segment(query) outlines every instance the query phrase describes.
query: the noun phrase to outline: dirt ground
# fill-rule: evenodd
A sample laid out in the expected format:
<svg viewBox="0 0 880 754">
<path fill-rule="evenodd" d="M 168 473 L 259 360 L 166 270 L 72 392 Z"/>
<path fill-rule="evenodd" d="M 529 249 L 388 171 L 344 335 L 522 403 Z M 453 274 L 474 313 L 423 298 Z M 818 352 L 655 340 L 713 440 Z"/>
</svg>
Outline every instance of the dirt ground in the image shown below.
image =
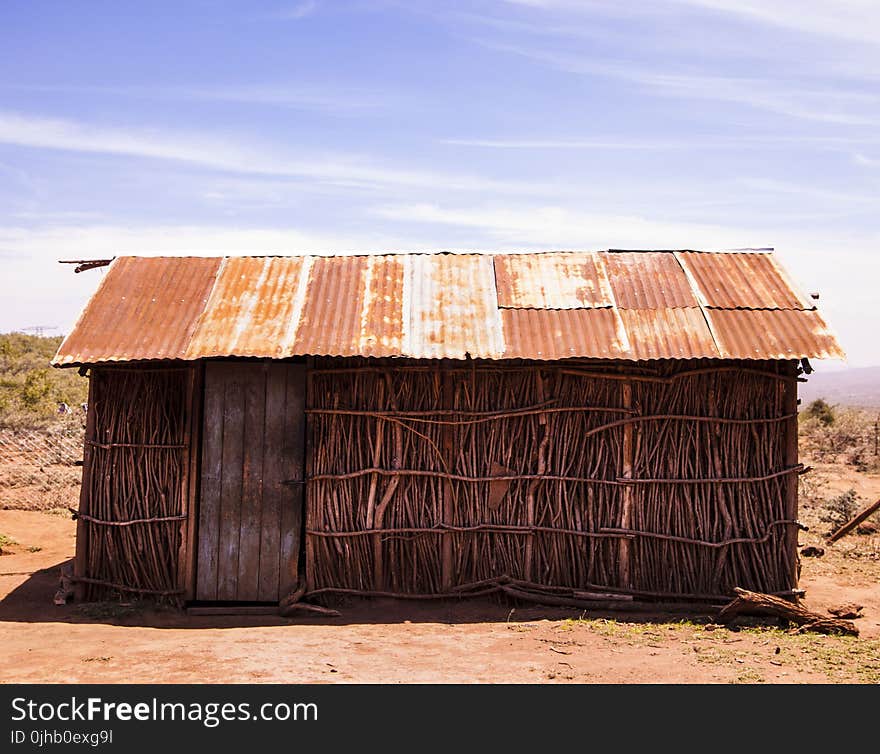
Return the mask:
<svg viewBox="0 0 880 754">
<path fill-rule="evenodd" d="M 611 616 L 552 608 L 516 608 L 488 601 L 433 604 L 355 601 L 343 606 L 341 618 L 284 619 L 273 616 L 190 616 L 127 605 L 52 605 L 60 568 L 74 554 L 75 526 L 68 516 L 44 511 L 0 510 L 0 532 L 13 542 L 0 543 L 5 554 L 0 559 L 0 643 L 3 647 L 0 682 L 476 682 L 745 683 L 880 682 L 880 535 L 852 535 L 829 549 L 823 558 L 803 558 L 802 586 L 807 590 L 806 606 L 823 613 L 829 606 L 854 601 L 864 606 L 859 639 L 798 634 L 764 626 L 725 628 L 713 625 L 709 616 Z M 880 476 L 857 475 L 861 494 L 880 496 Z M 822 523 L 801 535 L 801 544 L 821 544 Z M 805 504 L 801 517 L 811 524 L 817 513 Z"/>
</svg>

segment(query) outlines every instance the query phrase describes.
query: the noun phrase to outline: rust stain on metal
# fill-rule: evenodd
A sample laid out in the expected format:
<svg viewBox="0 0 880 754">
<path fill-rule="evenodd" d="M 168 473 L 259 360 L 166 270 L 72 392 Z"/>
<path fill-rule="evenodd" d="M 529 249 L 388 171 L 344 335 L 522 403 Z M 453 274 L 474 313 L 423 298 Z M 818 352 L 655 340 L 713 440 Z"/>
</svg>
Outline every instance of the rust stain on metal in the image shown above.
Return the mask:
<svg viewBox="0 0 880 754">
<path fill-rule="evenodd" d="M 593 309 L 568 309 L 550 310 L 528 309 L 502 309 L 501 314 L 504 334 L 506 358 L 525 358 L 543 360 L 552 360 L 576 357 L 607 358 L 628 358 L 629 349 L 625 334 L 621 332 L 620 322 L 617 312 L 609 308 Z"/>
<path fill-rule="evenodd" d="M 495 273 L 498 290 L 498 306 L 502 308 L 567 309 L 605 307 L 612 306 L 612 300 L 605 271 L 595 252 L 561 252 L 555 253 L 495 255 Z"/>
<path fill-rule="evenodd" d="M 669 253 L 643 252 L 602 252 L 599 257 L 606 270 L 609 283 L 613 292 L 615 305 L 622 309 L 663 309 L 697 307 L 698 303 L 687 278 L 674 256 Z"/>
<path fill-rule="evenodd" d="M 198 319 L 204 309 L 220 263 L 221 258 L 173 257 L 119 257 L 111 263 L 103 280 L 53 360 L 55 365 L 158 359 L 180 359 L 184 357 Z"/>
<path fill-rule="evenodd" d="M 678 257 L 691 273 L 698 287 L 697 294 L 705 307 L 731 309 L 737 308 L 752 309 L 814 309 L 813 305 L 799 293 L 770 253 L 741 253 L 679 252 Z"/>
<path fill-rule="evenodd" d="M 296 309 L 297 284 L 304 265 L 304 257 L 230 257 L 224 261 L 202 317 L 194 333 L 185 357 L 191 359 L 216 356 L 245 356 L 275 358 L 284 356 L 286 334 Z"/>
<path fill-rule="evenodd" d="M 280 358 L 297 355 L 321 355 L 430 358 L 526 358 L 544 360 L 574 357 L 640 359 L 726 358 L 771 359 L 842 357 L 843 352 L 819 313 L 807 302 L 772 256 L 764 253 L 641 252 L 558 252 L 543 254 L 477 255 L 429 254 L 311 257 L 150 258 L 121 256 L 111 264 L 101 284 L 53 361 L 57 365 L 160 359 L 193 359 L 217 356 Z"/>
<path fill-rule="evenodd" d="M 742 309 L 714 309 L 706 311 L 719 340 L 722 358 L 754 359 L 833 358 L 846 358 L 831 330 L 818 312 L 789 309 L 746 310 Z"/>
<path fill-rule="evenodd" d="M 286 355 L 399 356 L 403 346 L 403 301 L 404 269 L 403 256 L 383 256 L 314 257 L 308 282 L 303 292 L 303 302 L 295 336 L 286 351 Z"/>
<path fill-rule="evenodd" d="M 620 313 L 630 346 L 628 357 L 637 360 L 668 358 L 688 359 L 693 358 L 719 358 L 720 354 L 715 346 L 711 332 L 699 308 L 669 308 L 665 309 L 621 309 Z"/>
<path fill-rule="evenodd" d="M 364 301 L 361 314 L 359 349 L 361 355 L 378 357 L 399 355 L 403 348 L 404 294 L 404 267 L 403 258 L 399 256 L 368 257 L 367 265 L 363 272 Z"/>
<path fill-rule="evenodd" d="M 408 255 L 407 291 L 404 296 L 406 309 L 409 313 L 409 322 L 406 328 L 404 355 L 416 358 L 445 358 L 462 359 L 469 355 L 475 358 L 500 358 L 504 352 L 501 319 L 498 307 L 492 256 L 483 255 L 435 254 L 437 255 Z"/>
<path fill-rule="evenodd" d="M 358 355 L 361 332 L 361 313 L 364 306 L 364 293 L 363 282 L 367 261 L 365 256 L 351 257 L 319 257 L 314 259 L 291 355 L 321 354 L 326 355 L 349 356 Z"/>
</svg>

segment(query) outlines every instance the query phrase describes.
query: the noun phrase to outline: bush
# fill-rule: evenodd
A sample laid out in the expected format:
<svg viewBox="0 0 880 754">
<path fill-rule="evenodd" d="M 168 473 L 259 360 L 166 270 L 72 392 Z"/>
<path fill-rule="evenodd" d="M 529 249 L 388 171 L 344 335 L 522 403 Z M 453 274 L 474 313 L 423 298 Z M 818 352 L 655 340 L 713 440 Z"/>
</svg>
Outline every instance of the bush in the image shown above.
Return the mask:
<svg viewBox="0 0 880 754">
<path fill-rule="evenodd" d="M 37 409 L 46 408 L 52 390 L 52 386 L 48 374 L 48 369 L 39 369 L 30 372 L 25 376 L 24 381 L 19 392 L 19 399 L 24 406 L 31 409 Z"/>
<path fill-rule="evenodd" d="M 88 383 L 86 379 L 80 377 L 75 369 L 52 369 L 49 364 L 61 341 L 61 337 L 44 337 L 14 333 L 0 335 L 0 427 L 36 427 L 43 426 L 57 418 L 58 404 L 63 402 L 76 409 L 87 400 Z"/>
<path fill-rule="evenodd" d="M 858 409 L 833 409 L 834 417 L 833 423 L 829 424 L 813 415 L 808 415 L 809 407 L 801 413 L 799 423 L 800 447 L 803 455 L 821 463 L 831 463 L 840 462 L 851 466 L 860 471 L 870 471 L 880 469 L 880 457 L 876 452 L 878 425 L 878 419 L 876 413 Z"/>
<path fill-rule="evenodd" d="M 813 419 L 823 426 L 829 426 L 834 424 L 836 416 L 834 408 L 822 398 L 818 398 L 811 402 L 803 411 L 804 416 L 808 419 Z"/>
<path fill-rule="evenodd" d="M 823 511 L 819 516 L 819 520 L 832 525 L 832 531 L 837 529 L 851 519 L 859 511 L 859 498 L 855 489 L 851 488 L 843 493 L 827 501 Z"/>
</svg>

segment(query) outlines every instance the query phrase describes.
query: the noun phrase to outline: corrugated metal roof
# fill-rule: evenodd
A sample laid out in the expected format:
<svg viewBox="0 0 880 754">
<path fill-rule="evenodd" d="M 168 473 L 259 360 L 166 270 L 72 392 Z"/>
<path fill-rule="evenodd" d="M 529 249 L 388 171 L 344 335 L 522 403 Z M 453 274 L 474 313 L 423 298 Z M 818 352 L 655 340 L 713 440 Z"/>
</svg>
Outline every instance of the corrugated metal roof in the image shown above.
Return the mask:
<svg viewBox="0 0 880 754">
<path fill-rule="evenodd" d="M 274 257 L 232 257 L 224 260 L 207 304 L 186 351 L 186 358 L 193 359 L 205 357 L 238 355 L 243 356 L 278 357 L 285 353 L 292 339 L 290 324 L 300 319 L 294 317 L 297 301 L 296 294 L 305 259 L 301 257 L 280 258 Z"/>
<path fill-rule="evenodd" d="M 678 252 L 675 256 L 680 260 L 694 280 L 700 301 L 704 306 L 728 309 L 738 308 L 761 309 L 811 309 L 816 308 L 795 287 L 770 253 L 741 253 Z"/>
<path fill-rule="evenodd" d="M 403 296 L 404 308 L 409 315 L 405 338 L 404 354 L 417 358 L 444 358 L 463 359 L 467 355 L 493 359 L 502 357 L 505 352 L 492 257 L 485 255 L 412 255 L 408 256 L 409 274 L 407 278 L 409 295 L 405 291 Z"/>
<path fill-rule="evenodd" d="M 558 252 L 560 253 L 495 255 L 495 274 L 498 291 L 498 306 L 504 308 L 569 309 L 613 306 L 613 302 L 604 268 L 596 253 Z"/>
<path fill-rule="evenodd" d="M 285 354 L 314 353 L 343 356 L 350 356 L 359 354 L 361 335 L 361 314 L 364 309 L 365 291 L 364 281 L 367 265 L 367 257 L 324 257 L 315 259 L 312 265 L 295 339 Z"/>
<path fill-rule="evenodd" d="M 500 309 L 505 346 L 504 357 L 509 358 L 526 358 L 549 360 L 588 356 L 595 358 L 620 359 L 630 358 L 630 349 L 618 312 L 611 308 L 589 308 L 585 309 Z"/>
<path fill-rule="evenodd" d="M 712 309 L 707 311 L 723 358 L 750 359 L 837 358 L 844 358 L 844 354 L 835 337 L 817 311 L 786 309 L 747 310 L 739 309 Z"/>
<path fill-rule="evenodd" d="M 599 255 L 607 271 L 607 277 L 613 293 L 616 306 L 622 309 L 660 309 L 690 307 L 697 307 L 698 303 L 685 272 L 673 254 L 637 252 L 607 252 Z"/>
<path fill-rule="evenodd" d="M 702 311 L 698 308 L 640 309 L 620 309 L 620 314 L 630 345 L 630 358 L 642 360 L 665 358 L 718 358 L 720 354 Z"/>
<path fill-rule="evenodd" d="M 184 359 L 198 319 L 204 310 L 222 258 L 161 257 L 151 258 L 119 257 L 112 262 L 95 294 L 91 298 L 73 329 L 62 344 L 52 363 L 58 365 L 153 359 Z"/>
<path fill-rule="evenodd" d="M 216 356 L 287 357 L 301 355 L 323 355 L 432 358 L 519 358 L 552 359 L 571 357 L 640 359 L 713 357 L 763 359 L 843 356 L 842 351 L 819 314 L 806 303 L 770 255 L 660 252 L 560 252 L 528 255 L 428 254 L 316 257 L 145 258 L 121 257 L 111 264 L 102 283 L 52 362 L 59 365 L 157 359 L 192 359 Z"/>
</svg>

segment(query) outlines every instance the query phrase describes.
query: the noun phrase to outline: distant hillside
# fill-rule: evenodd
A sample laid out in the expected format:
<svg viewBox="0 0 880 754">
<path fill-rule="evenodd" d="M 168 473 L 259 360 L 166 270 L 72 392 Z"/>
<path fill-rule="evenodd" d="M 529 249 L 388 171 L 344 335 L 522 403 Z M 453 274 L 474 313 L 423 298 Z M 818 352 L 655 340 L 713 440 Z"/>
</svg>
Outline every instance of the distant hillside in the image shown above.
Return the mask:
<svg viewBox="0 0 880 754">
<path fill-rule="evenodd" d="M 58 404 L 62 402 L 76 408 L 87 399 L 88 381 L 78 375 L 76 369 L 54 369 L 48 364 L 61 342 L 61 337 L 43 337 L 18 333 L 0 334 L 0 427 L 39 426 L 57 418 Z"/>
<path fill-rule="evenodd" d="M 833 404 L 865 408 L 880 408 L 880 367 L 853 368 L 833 371 L 823 371 L 821 363 L 816 365 L 818 370 L 808 377 L 809 381 L 801 384 L 799 392 L 803 405 L 820 397 Z"/>
</svg>

